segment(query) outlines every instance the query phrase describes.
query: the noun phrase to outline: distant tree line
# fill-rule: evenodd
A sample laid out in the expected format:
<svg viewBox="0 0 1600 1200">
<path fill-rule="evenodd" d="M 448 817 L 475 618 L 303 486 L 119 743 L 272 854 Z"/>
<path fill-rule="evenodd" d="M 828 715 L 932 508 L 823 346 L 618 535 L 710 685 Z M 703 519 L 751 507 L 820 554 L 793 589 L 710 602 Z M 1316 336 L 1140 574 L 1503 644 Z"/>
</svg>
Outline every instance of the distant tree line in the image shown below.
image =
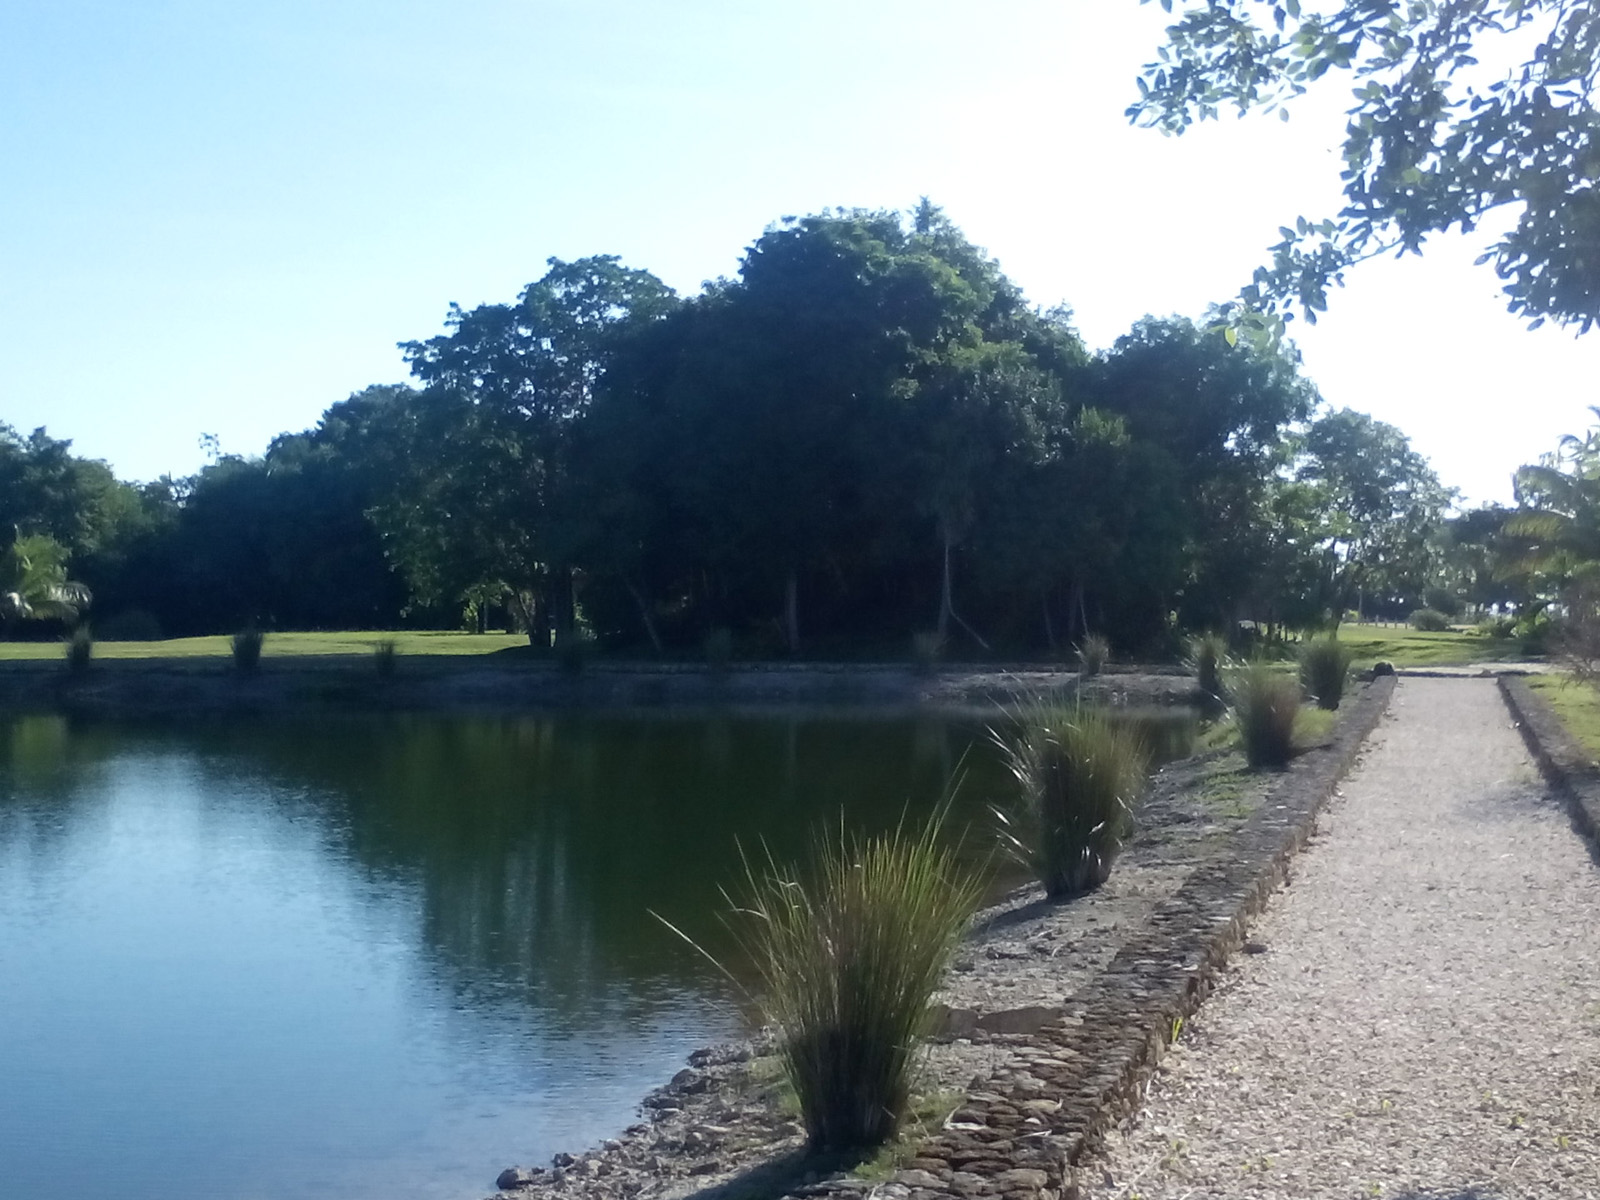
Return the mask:
<svg viewBox="0 0 1600 1200">
<path fill-rule="evenodd" d="M 1443 580 L 1447 491 L 1398 430 L 1353 411 L 1324 413 L 1291 348 L 1244 344 L 1190 320 L 1145 318 L 1105 353 L 1090 353 L 1063 309 L 1042 311 L 927 201 L 911 213 L 845 210 L 775 223 L 748 248 L 738 273 L 687 298 L 611 256 L 557 262 L 513 303 L 451 309 L 442 335 L 402 344 L 414 382 L 371 387 L 329 408 L 314 429 L 278 437 L 260 458 L 221 456 L 192 478 L 129 485 L 46 434 L 0 429 L 0 527 L 54 540 L 93 597 L 91 618 L 102 638 L 139 628 L 171 635 L 238 629 L 493 625 L 525 630 L 536 645 L 580 635 L 633 651 L 693 653 L 712 630 L 727 630 L 744 653 L 903 655 L 915 634 L 937 636 L 958 655 L 1063 653 L 1092 630 L 1130 653 L 1169 648 L 1182 630 L 1227 628 L 1242 620 L 1295 629 L 1336 622 L 1350 608 L 1402 616 Z"/>
</svg>

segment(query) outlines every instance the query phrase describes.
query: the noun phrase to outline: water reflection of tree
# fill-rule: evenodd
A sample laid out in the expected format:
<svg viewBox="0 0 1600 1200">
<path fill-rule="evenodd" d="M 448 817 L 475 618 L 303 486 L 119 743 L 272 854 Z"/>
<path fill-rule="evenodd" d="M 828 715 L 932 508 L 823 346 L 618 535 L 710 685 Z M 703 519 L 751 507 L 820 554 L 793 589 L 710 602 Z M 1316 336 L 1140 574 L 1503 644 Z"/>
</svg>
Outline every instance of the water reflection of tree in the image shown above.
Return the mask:
<svg viewBox="0 0 1600 1200">
<path fill-rule="evenodd" d="M 950 765 L 979 733 L 938 722 L 557 717 L 457 718 L 410 716 L 217 726 L 203 734 L 213 770 L 264 772 L 283 796 L 312 797 L 336 847 L 374 875 L 420 883 L 424 937 L 464 1000 L 515 997 L 579 1025 L 603 1018 L 599 1007 L 619 1003 L 639 1017 L 688 988 L 720 987 L 714 973 L 649 915 L 659 912 L 720 950 L 728 949 L 715 913 L 724 906 L 719 888 L 737 883 L 740 844 L 758 854 L 763 843 L 781 858 L 799 854 L 820 825 L 840 819 L 864 830 L 892 825 L 906 806 L 927 807 L 942 791 Z M 980 820 L 987 791 L 971 787 L 970 816 Z"/>
<path fill-rule="evenodd" d="M 649 915 L 653 909 L 722 953 L 730 950 L 716 915 L 724 906 L 720 888 L 738 886 L 740 845 L 752 855 L 799 856 L 819 829 L 842 819 L 857 830 L 882 829 L 933 804 L 958 766 L 967 776 L 953 824 L 970 826 L 979 845 L 1004 779 L 982 727 L 925 716 L 906 720 L 546 716 L 474 717 L 410 716 L 204 722 L 133 726 L 29 716 L 0 725 L 0 837 L 18 837 L 2 823 L 27 820 L 31 839 L 68 825 L 86 773 L 150 751 L 180 753 L 219 795 L 247 790 L 281 806 L 283 820 L 316 822 L 329 854 L 364 871 L 383 898 L 397 885 L 419 898 L 424 949 L 464 1004 L 508 1000 L 535 1005 L 554 1023 L 588 1027 L 646 1017 L 684 992 L 723 986 L 715 973 Z"/>
<path fill-rule="evenodd" d="M 81 805 L 94 802 L 83 783 L 104 759 L 114 739 L 105 730 L 56 714 L 22 714 L 0 722 L 0 846 L 24 845 L 35 849 L 64 837 Z"/>
</svg>

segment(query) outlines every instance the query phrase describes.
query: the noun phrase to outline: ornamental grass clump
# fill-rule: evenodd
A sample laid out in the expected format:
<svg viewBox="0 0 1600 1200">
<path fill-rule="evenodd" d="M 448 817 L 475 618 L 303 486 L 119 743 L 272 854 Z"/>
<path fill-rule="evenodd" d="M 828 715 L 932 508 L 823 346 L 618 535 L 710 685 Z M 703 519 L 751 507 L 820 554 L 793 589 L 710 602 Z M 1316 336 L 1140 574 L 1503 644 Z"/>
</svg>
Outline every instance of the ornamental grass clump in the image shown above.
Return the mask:
<svg viewBox="0 0 1600 1200">
<path fill-rule="evenodd" d="M 1111 647 L 1108 639 L 1101 635 L 1092 634 L 1085 637 L 1078 649 L 1078 656 L 1080 673 L 1086 677 L 1098 676 L 1110 659 Z"/>
<path fill-rule="evenodd" d="M 93 655 L 94 640 L 87 626 L 80 625 L 73 630 L 66 643 L 65 652 L 65 661 L 68 671 L 75 675 L 88 673 Z"/>
<path fill-rule="evenodd" d="M 1298 661 L 1301 684 L 1307 696 L 1315 700 L 1319 707 L 1329 710 L 1336 709 L 1342 699 L 1352 659 L 1352 652 L 1336 639 L 1330 637 L 1306 641 L 1300 648 Z"/>
<path fill-rule="evenodd" d="M 845 834 L 819 841 L 812 872 L 801 874 L 768 860 L 762 873 L 747 864 L 747 900 L 735 907 L 734 930 L 758 977 L 765 1011 L 779 1031 L 778 1056 L 796 1096 L 811 1150 L 832 1152 L 869 1149 L 893 1138 L 909 1108 L 917 1043 L 929 1032 L 931 999 L 980 902 L 983 888 L 977 871 L 962 865 L 943 835 L 943 809 L 917 833 L 902 826 L 886 836 L 864 839 Z"/>
<path fill-rule="evenodd" d="M 234 665 L 240 672 L 249 673 L 257 669 L 261 655 L 265 637 L 262 631 L 252 626 L 241 630 L 232 635 L 230 643 Z"/>
<path fill-rule="evenodd" d="M 381 639 L 373 644 L 373 666 L 377 675 L 384 678 L 392 677 L 396 670 L 399 651 L 398 642 L 394 639 Z"/>
<path fill-rule="evenodd" d="M 1011 737 L 996 736 L 1021 791 L 1017 804 L 996 811 L 1004 847 L 1035 874 L 1051 897 L 1068 896 L 1090 891 L 1104 883 L 1131 830 L 1132 810 L 1149 772 L 1148 752 L 1138 728 L 1092 708 L 1069 709 L 1041 701 L 1017 712 L 1018 731 Z"/>
<path fill-rule="evenodd" d="M 1212 700 L 1219 701 L 1224 698 L 1223 668 L 1226 664 L 1228 648 L 1226 639 L 1219 634 L 1207 633 L 1195 637 L 1191 640 L 1188 664 L 1196 678 L 1199 689 Z"/>
<path fill-rule="evenodd" d="M 1233 704 L 1232 713 L 1249 768 L 1286 767 L 1293 753 L 1295 731 L 1300 712 L 1300 688 L 1295 679 L 1258 661 L 1240 670 L 1230 682 L 1229 689 Z"/>
</svg>

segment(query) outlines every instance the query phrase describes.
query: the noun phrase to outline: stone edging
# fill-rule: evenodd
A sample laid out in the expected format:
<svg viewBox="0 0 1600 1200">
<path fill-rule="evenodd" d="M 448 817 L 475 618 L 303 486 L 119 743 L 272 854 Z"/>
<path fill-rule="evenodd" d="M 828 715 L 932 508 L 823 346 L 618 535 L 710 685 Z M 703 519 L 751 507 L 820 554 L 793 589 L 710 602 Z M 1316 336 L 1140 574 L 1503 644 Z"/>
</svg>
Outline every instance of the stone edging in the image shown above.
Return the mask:
<svg viewBox="0 0 1600 1200">
<path fill-rule="evenodd" d="M 1574 825 L 1592 845 L 1600 844 L 1600 766 L 1569 732 L 1548 702 L 1532 690 L 1521 678 L 1502 676 L 1498 681 L 1500 691 L 1530 753 L 1550 787 L 1567 805 Z"/>
<path fill-rule="evenodd" d="M 1391 677 L 1374 680 L 1357 698 L 1328 745 L 1302 757 L 1268 793 L 1260 810 L 1236 833 L 1229 860 L 1200 866 L 1172 898 L 1157 908 L 1144 932 L 1125 945 L 1095 981 L 1069 1004 L 1067 1013 L 1018 1045 L 992 1076 L 970 1092 L 965 1103 L 892 1181 L 869 1189 L 880 1200 L 963 1200 L 996 1196 L 1009 1200 L 1077 1200 L 1076 1168 L 1118 1121 L 1136 1109 L 1175 1032 L 1212 990 L 1227 959 L 1243 945 L 1247 926 L 1287 875 L 1289 861 L 1311 835 L 1317 814 L 1334 792 L 1387 707 L 1396 681 Z M 861 1196 L 866 1189 L 860 1179 L 832 1179 L 795 1190 L 790 1197 Z"/>
</svg>

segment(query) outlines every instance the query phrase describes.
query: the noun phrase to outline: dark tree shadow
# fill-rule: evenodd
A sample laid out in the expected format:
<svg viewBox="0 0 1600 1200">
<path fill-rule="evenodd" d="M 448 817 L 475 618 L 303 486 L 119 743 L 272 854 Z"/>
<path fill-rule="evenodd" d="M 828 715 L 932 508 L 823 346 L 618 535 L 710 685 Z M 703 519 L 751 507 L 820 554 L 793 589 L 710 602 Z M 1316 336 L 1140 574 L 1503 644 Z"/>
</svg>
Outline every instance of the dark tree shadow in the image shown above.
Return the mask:
<svg viewBox="0 0 1600 1200">
<path fill-rule="evenodd" d="M 821 1154 L 808 1152 L 802 1147 L 751 1166 L 730 1179 L 711 1185 L 685 1196 L 683 1200 L 777 1200 L 802 1186 L 856 1166 L 864 1160 L 860 1154 Z"/>
</svg>

